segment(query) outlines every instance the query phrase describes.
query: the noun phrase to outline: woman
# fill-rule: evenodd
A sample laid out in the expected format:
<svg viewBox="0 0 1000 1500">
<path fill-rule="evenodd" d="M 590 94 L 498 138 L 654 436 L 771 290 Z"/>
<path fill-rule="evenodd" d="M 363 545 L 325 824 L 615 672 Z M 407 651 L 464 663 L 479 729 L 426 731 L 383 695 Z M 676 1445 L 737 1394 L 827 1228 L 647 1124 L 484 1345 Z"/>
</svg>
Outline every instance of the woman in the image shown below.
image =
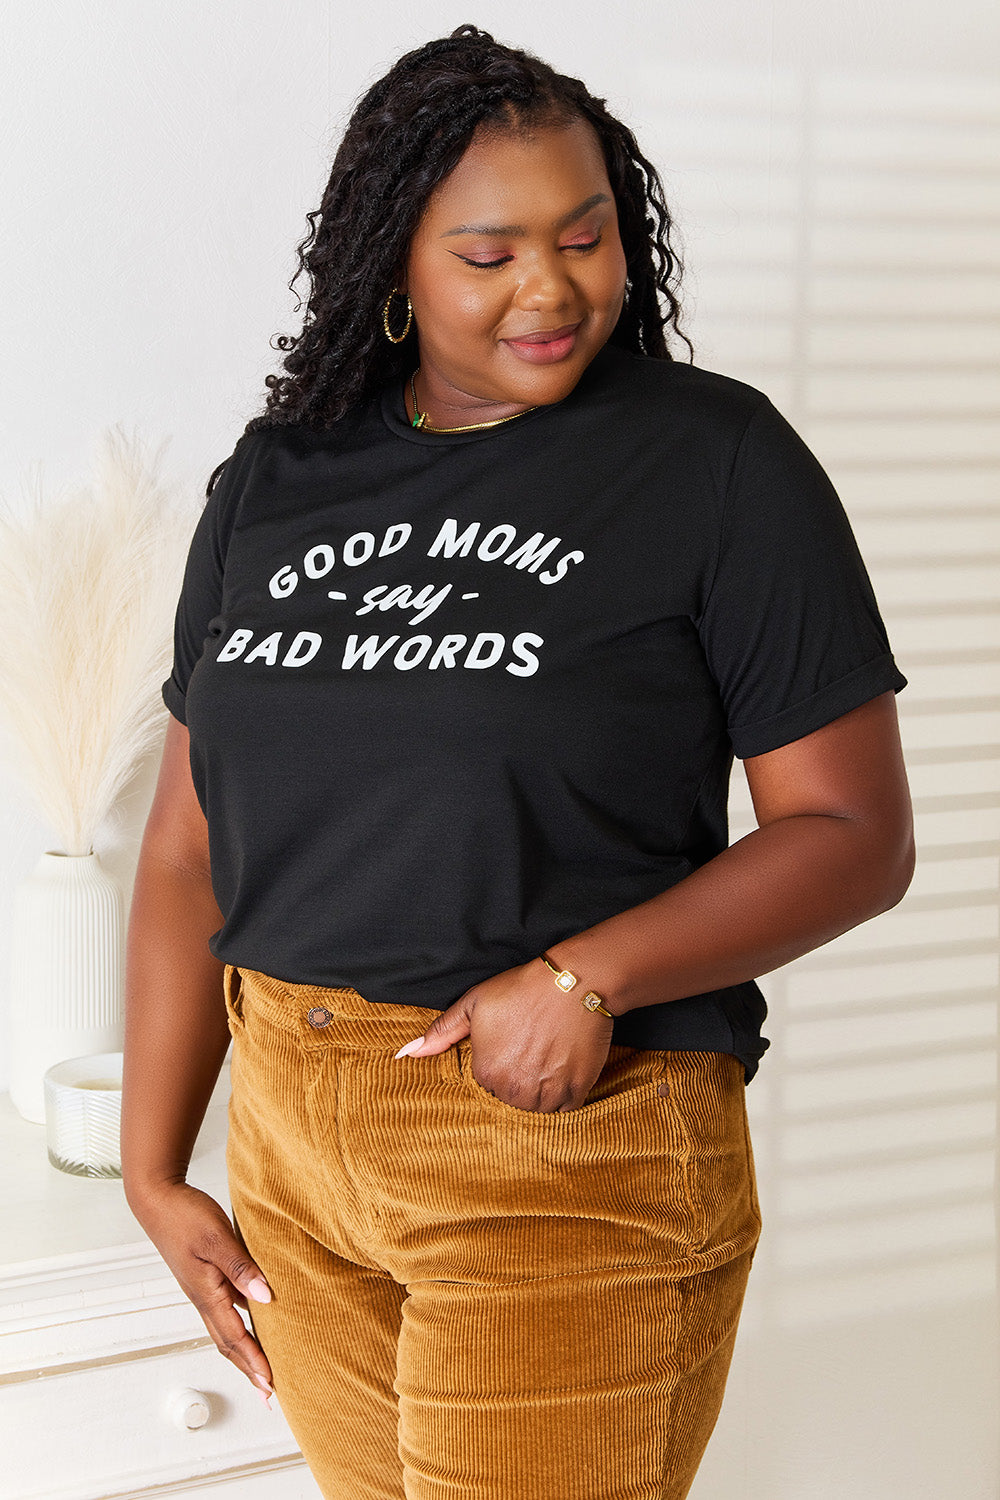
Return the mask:
<svg viewBox="0 0 1000 1500">
<path fill-rule="evenodd" d="M 903 684 L 844 514 L 818 462 L 759 391 L 671 358 L 666 333 L 680 338 L 668 217 L 658 179 L 628 130 L 579 84 L 465 26 L 405 56 L 356 108 L 301 258 L 313 285 L 304 325 L 266 404 L 211 479 L 178 610 L 165 757 L 137 874 L 130 935 L 123 1166 L 129 1202 L 227 1356 L 280 1403 L 326 1496 L 572 1500 L 685 1496 L 716 1420 L 760 1223 L 743 1096 L 763 1052 L 764 1003 L 753 980 L 898 902 L 912 875 L 911 815 L 893 702 Z M 231 1035 L 235 1041 L 228 1163 L 235 1221 L 184 1180 L 190 1152 Z M 759 828 L 728 848 L 725 803 L 733 752 L 744 759 Z"/>
</svg>

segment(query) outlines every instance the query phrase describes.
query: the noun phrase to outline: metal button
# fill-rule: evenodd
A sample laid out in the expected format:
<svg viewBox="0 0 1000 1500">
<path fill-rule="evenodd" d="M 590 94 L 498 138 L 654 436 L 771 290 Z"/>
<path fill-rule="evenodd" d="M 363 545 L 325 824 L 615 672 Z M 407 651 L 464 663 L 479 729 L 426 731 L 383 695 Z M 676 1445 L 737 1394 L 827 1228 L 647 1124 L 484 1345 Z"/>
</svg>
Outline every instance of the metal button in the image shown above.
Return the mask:
<svg viewBox="0 0 1000 1500">
<path fill-rule="evenodd" d="M 670 1083 L 664 1080 L 659 1083 L 657 1087 L 657 1092 L 660 1097 L 669 1097 L 670 1091 Z"/>
<path fill-rule="evenodd" d="M 333 1013 L 323 1007 L 318 1006 L 310 1009 L 307 1014 L 307 1018 L 310 1025 L 315 1028 L 322 1028 L 328 1026 L 333 1019 Z"/>
</svg>

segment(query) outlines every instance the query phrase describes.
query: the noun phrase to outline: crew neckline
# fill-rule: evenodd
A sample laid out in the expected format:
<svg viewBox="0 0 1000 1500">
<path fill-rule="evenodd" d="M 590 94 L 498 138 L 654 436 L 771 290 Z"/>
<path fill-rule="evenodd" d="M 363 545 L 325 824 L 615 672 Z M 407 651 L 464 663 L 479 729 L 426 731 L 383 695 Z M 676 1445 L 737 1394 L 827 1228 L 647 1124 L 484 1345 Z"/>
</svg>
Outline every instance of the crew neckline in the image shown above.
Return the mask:
<svg viewBox="0 0 1000 1500">
<path fill-rule="evenodd" d="M 506 438 L 553 413 L 571 408 L 614 355 L 614 347 L 607 342 L 597 353 L 582 373 L 576 385 L 561 401 L 538 406 L 519 415 L 516 420 L 499 423 L 495 426 L 467 432 L 433 433 L 413 427 L 406 410 L 404 392 L 409 376 L 394 380 L 382 389 L 380 401 L 384 421 L 392 432 L 408 441 L 431 447 L 443 447 L 451 444 Z"/>
<path fill-rule="evenodd" d="M 433 447 L 492 438 L 515 428 L 521 428 L 561 403 L 538 406 L 522 413 L 515 420 L 499 423 L 495 426 L 466 432 L 436 433 L 413 427 L 405 406 L 404 391 L 408 376 L 401 380 L 395 380 L 383 388 L 381 399 L 382 413 L 389 430 L 410 441 Z"/>
</svg>

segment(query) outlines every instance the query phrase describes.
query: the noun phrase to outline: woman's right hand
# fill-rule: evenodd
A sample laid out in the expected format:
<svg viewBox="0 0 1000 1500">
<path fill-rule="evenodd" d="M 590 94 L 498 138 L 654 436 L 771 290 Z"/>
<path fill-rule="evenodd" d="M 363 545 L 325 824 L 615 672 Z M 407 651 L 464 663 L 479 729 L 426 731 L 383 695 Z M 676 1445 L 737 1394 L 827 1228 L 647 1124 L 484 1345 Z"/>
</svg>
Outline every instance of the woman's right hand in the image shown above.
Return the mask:
<svg viewBox="0 0 1000 1500">
<path fill-rule="evenodd" d="M 248 1329 L 236 1308 L 248 1306 L 248 1301 L 269 1302 L 272 1296 L 262 1272 L 242 1247 L 223 1208 L 207 1194 L 185 1183 L 170 1183 L 142 1196 L 141 1202 L 131 1204 L 134 1213 L 190 1301 L 194 1304 L 219 1351 L 247 1376 L 262 1393 L 272 1394 L 271 1371 L 262 1349 Z"/>
<path fill-rule="evenodd" d="M 182 1165 L 189 1162 L 231 1039 L 222 998 L 224 966 L 210 951 L 209 940 L 223 922 L 213 891 L 207 825 L 193 782 L 187 728 L 172 716 L 168 723 L 156 792 L 147 822 L 133 886 L 127 948 L 124 1065 L 121 1138 L 123 1186 L 129 1206 L 199 1314 L 218 1349 L 264 1393 L 271 1394 L 271 1371 L 266 1357 L 237 1310 L 271 1298 L 262 1270 L 253 1263 L 221 1205 L 184 1181 Z"/>
</svg>

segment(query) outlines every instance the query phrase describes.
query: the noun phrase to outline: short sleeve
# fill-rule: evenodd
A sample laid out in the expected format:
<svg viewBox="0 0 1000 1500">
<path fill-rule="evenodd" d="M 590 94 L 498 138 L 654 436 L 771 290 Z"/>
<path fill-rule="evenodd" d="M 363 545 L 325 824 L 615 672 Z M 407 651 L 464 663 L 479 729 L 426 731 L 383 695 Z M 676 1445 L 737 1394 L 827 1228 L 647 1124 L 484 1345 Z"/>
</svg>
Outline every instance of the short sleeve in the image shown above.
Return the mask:
<svg viewBox="0 0 1000 1500">
<path fill-rule="evenodd" d="M 887 690 L 898 691 L 907 683 L 895 664 L 870 581 L 848 520 L 832 482 L 810 449 L 765 396 L 750 417 L 736 453 L 726 493 L 716 570 L 698 626 L 710 670 L 719 686 L 734 752 L 740 759 L 759 755 L 807 735 Z"/>
<path fill-rule="evenodd" d="M 162 686 L 162 697 L 170 713 L 182 723 L 186 723 L 186 695 L 189 678 L 204 649 L 210 623 L 221 611 L 225 556 L 245 466 L 244 461 L 248 435 L 243 434 L 217 479 L 196 526 L 189 549 L 174 624 L 174 649 L 171 675 Z"/>
</svg>

